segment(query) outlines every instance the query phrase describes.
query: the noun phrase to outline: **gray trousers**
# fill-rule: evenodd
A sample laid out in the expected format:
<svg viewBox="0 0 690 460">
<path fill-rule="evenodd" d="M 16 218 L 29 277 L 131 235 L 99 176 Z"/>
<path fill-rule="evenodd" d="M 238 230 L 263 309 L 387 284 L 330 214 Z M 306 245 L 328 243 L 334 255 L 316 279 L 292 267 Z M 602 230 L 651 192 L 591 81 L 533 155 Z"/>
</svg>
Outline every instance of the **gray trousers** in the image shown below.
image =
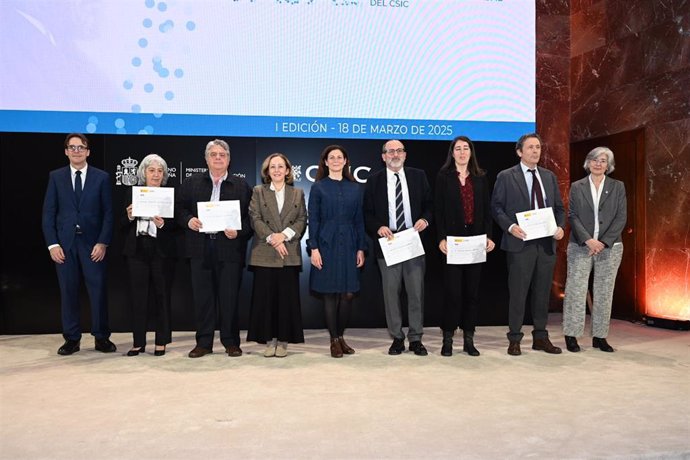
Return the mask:
<svg viewBox="0 0 690 460">
<path fill-rule="evenodd" d="M 548 333 L 546 329 L 548 314 L 550 293 L 556 258 L 555 254 L 550 253 L 550 241 L 536 241 L 528 244 L 518 253 L 507 252 L 509 299 L 509 331 L 507 336 L 510 341 L 520 341 L 524 335 L 521 330 L 524 319 L 526 299 L 529 293 L 531 301 L 531 311 L 533 322 L 533 329 L 532 334 L 534 339 L 541 339 L 548 338 Z"/>
<path fill-rule="evenodd" d="M 388 267 L 383 258 L 378 259 L 378 263 L 382 277 L 383 291 L 386 319 L 389 334 L 394 338 L 401 339 L 405 338 L 402 328 L 402 311 L 400 303 L 400 296 L 403 279 L 407 296 L 408 323 L 409 327 L 408 338 L 409 342 L 420 341 L 423 333 L 424 287 L 425 263 L 425 255 Z"/>
<path fill-rule="evenodd" d="M 563 312 L 563 331 L 565 336 L 579 337 L 583 335 L 585 323 L 586 298 L 590 274 L 593 270 L 592 337 L 606 338 L 609 331 L 611 308 L 616 276 L 621 262 L 623 251 L 623 244 L 614 244 L 612 248 L 606 248 L 599 254 L 590 256 L 588 247 L 570 242 L 567 249 L 567 274 Z"/>
</svg>

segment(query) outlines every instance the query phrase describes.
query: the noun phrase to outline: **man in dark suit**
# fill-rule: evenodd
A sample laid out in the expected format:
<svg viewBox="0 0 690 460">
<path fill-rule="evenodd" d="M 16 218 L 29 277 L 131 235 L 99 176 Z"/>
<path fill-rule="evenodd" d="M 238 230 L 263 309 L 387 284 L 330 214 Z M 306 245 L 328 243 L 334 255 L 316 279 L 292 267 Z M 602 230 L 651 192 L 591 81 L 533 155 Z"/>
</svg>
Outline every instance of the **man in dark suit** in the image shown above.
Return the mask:
<svg viewBox="0 0 690 460">
<path fill-rule="evenodd" d="M 248 214 L 251 190 L 244 180 L 229 174 L 230 156 L 229 146 L 225 141 L 217 139 L 207 143 L 205 154 L 209 172 L 198 173 L 186 178 L 176 198 L 176 218 L 179 225 L 186 229 L 186 254 L 190 259 L 192 284 L 197 332 L 195 348 L 189 352 L 189 357 L 196 358 L 212 353 L 216 317 L 220 322 L 220 338 L 227 354 L 232 357 L 241 356 L 238 310 L 238 297 L 248 240 L 252 235 Z M 204 232 L 202 222 L 198 217 L 197 202 L 238 200 L 241 214 L 241 229 L 226 228 L 223 232 L 212 233 Z"/>
<path fill-rule="evenodd" d="M 397 140 L 390 140 L 384 144 L 382 155 L 386 168 L 371 175 L 367 181 L 364 199 L 364 211 L 366 231 L 374 241 L 375 252 L 382 277 L 385 311 L 388 330 L 393 339 L 388 354 L 399 355 L 405 350 L 405 335 L 402 330 L 402 311 L 400 303 L 400 296 L 403 279 L 407 296 L 409 350 L 420 356 L 427 356 L 427 351 L 422 343 L 424 294 L 425 255 L 388 267 L 385 262 L 378 240 L 383 237 L 390 238 L 397 232 L 410 228 L 420 232 L 428 227 L 432 217 L 433 200 L 430 187 L 425 172 L 419 169 L 404 167 L 406 152 L 403 144 Z"/>
<path fill-rule="evenodd" d="M 70 355 L 80 350 L 81 335 L 79 298 L 80 272 L 83 274 L 91 304 L 91 333 L 95 338 L 95 349 L 104 353 L 116 351 L 116 347 L 109 339 L 108 315 L 106 292 L 106 250 L 111 241 L 112 233 L 112 213 L 111 190 L 108 173 L 86 164 L 90 153 L 88 140 L 84 135 L 74 133 L 67 136 L 64 143 L 65 153 L 71 165 L 51 171 L 44 201 L 42 224 L 45 240 L 49 250 L 51 259 L 55 262 L 61 294 L 62 325 L 65 342 L 58 350 L 59 355 Z"/>
<path fill-rule="evenodd" d="M 494 218 L 504 232 L 502 237 L 501 248 L 507 252 L 509 296 L 509 331 L 507 335 L 509 340 L 508 355 L 521 355 L 520 342 L 524 334 L 521 331 L 524 318 L 526 298 L 531 292 L 531 309 L 533 321 L 533 349 L 553 354 L 561 353 L 561 349 L 551 343 L 546 329 L 551 285 L 556 258 L 556 240 L 562 239 L 564 234 L 565 213 L 556 177 L 551 171 L 537 166 L 541 153 L 541 139 L 536 133 L 522 135 L 516 145 L 516 153 L 521 160 L 519 164 L 498 174 L 492 197 L 491 207 Z M 554 236 L 525 241 L 527 234 L 517 223 L 516 213 L 545 207 L 552 207 L 557 227 Z"/>
</svg>

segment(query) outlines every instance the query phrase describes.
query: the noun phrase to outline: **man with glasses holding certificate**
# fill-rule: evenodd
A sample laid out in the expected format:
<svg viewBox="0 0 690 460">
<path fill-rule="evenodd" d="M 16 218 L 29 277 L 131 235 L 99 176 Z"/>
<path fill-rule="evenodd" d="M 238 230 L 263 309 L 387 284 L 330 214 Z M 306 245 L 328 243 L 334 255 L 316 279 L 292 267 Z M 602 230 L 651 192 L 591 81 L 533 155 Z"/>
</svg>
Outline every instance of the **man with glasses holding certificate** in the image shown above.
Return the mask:
<svg viewBox="0 0 690 460">
<path fill-rule="evenodd" d="M 546 329 L 551 285 L 556 259 L 556 240 L 563 239 L 564 233 L 565 213 L 556 177 L 551 171 L 537 166 L 541 153 L 541 138 L 535 133 L 522 135 L 516 145 L 516 154 L 521 160 L 519 164 L 503 171 L 498 174 L 492 197 L 491 207 L 494 218 L 503 231 L 501 247 L 507 254 L 509 297 L 509 331 L 507 335 L 509 340 L 508 355 L 521 355 L 520 346 L 527 294 L 531 293 L 531 310 L 533 322 L 533 349 L 552 354 L 560 354 L 562 350 L 551 343 Z M 546 208 L 551 209 L 556 226 L 552 235 L 533 239 L 518 223 L 518 219 L 530 218 L 531 210 L 541 210 Z"/>
<path fill-rule="evenodd" d="M 364 200 L 365 229 L 374 241 L 375 250 L 382 277 L 384 293 L 384 303 L 388 330 L 393 339 L 388 354 L 399 355 L 405 350 L 405 336 L 402 330 L 402 309 L 400 303 L 400 293 L 403 279 L 407 295 L 409 349 L 419 356 L 427 356 L 427 351 L 422 343 L 423 325 L 425 254 L 388 266 L 379 243 L 380 238 L 395 238 L 395 234 L 406 230 L 420 232 L 427 229 L 432 217 L 433 200 L 430 187 L 425 172 L 419 169 L 404 167 L 406 152 L 403 144 L 397 140 L 390 140 L 383 145 L 382 159 L 387 167 L 369 176 L 366 186 Z"/>
</svg>

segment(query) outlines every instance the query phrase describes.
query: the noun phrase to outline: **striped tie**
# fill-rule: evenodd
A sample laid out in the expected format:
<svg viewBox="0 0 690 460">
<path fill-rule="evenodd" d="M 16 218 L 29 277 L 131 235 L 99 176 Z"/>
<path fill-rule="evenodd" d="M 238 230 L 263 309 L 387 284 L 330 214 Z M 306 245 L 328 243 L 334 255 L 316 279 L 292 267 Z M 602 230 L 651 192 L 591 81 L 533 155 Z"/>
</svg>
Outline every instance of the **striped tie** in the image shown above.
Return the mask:
<svg viewBox="0 0 690 460">
<path fill-rule="evenodd" d="M 396 181 L 395 189 L 396 219 L 396 227 L 398 232 L 405 229 L 405 218 L 404 213 L 403 202 L 402 187 L 399 175 L 398 173 L 395 173 Z"/>
</svg>

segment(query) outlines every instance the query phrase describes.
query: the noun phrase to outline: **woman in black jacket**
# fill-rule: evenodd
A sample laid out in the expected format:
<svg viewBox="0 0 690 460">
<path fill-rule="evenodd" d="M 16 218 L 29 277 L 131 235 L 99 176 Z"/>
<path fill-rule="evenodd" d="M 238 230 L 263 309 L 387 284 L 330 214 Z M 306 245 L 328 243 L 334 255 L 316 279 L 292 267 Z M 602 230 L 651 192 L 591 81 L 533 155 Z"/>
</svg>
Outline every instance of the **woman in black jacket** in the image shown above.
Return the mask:
<svg viewBox="0 0 690 460">
<path fill-rule="evenodd" d="M 491 239 L 492 225 L 489 186 L 485 173 L 479 166 L 472 141 L 464 136 L 459 136 L 451 141 L 446 161 L 437 175 L 435 191 L 435 216 L 439 248 L 444 255 L 448 254 L 447 236 L 473 236 L 487 234 L 486 252 L 492 251 L 496 245 Z M 442 356 L 452 356 L 453 333 L 458 326 L 464 333 L 463 350 L 472 356 L 479 356 L 479 351 L 475 348 L 473 340 L 477 319 L 477 313 L 479 302 L 479 289 L 482 263 L 460 265 L 445 264 L 445 298 L 442 322 L 443 337 Z"/>
<path fill-rule="evenodd" d="M 123 253 L 127 259 L 132 292 L 133 328 L 133 347 L 127 352 L 127 356 L 136 356 L 145 351 L 148 316 L 149 293 L 152 289 L 156 307 L 155 357 L 165 355 L 166 345 L 171 342 L 171 291 L 175 262 L 175 235 L 176 225 L 173 218 L 163 218 L 159 216 L 143 217 L 133 217 L 132 188 L 123 219 L 124 243 Z M 167 184 L 168 170 L 165 160 L 158 155 L 152 154 L 145 157 L 139 166 L 137 175 L 139 186 L 158 187 Z"/>
</svg>

